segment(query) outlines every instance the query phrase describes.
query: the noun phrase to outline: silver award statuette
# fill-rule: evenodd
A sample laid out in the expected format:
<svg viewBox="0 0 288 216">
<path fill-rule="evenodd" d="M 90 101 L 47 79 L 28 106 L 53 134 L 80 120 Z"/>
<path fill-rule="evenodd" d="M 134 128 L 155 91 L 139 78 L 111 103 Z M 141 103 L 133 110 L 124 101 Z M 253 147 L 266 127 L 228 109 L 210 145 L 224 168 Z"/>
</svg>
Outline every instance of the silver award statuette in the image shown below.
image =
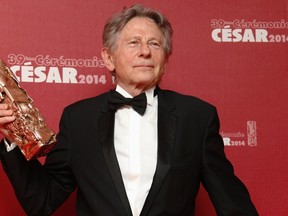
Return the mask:
<svg viewBox="0 0 288 216">
<path fill-rule="evenodd" d="M 0 103 L 8 104 L 9 109 L 13 110 L 13 115 L 16 117 L 14 121 L 5 125 L 5 130 L 6 128 L 8 133 L 7 137 L 11 142 L 15 142 L 23 153 L 27 160 L 30 160 L 41 156 L 45 156 L 54 146 L 56 142 L 56 136 L 54 132 L 47 126 L 44 119 L 38 109 L 33 105 L 33 101 L 27 94 L 25 90 L 20 87 L 17 79 L 14 73 L 6 66 L 5 62 L 0 59 Z"/>
</svg>

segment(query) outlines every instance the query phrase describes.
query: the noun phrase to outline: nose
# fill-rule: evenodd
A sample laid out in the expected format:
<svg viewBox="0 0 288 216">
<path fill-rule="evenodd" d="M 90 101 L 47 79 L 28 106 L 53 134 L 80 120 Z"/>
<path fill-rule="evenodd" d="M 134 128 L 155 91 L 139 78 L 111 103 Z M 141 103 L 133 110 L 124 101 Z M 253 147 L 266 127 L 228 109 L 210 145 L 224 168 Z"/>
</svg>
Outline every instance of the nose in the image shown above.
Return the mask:
<svg viewBox="0 0 288 216">
<path fill-rule="evenodd" d="M 148 44 L 141 44 L 139 52 L 139 56 L 146 57 L 150 57 L 151 55 L 151 50 Z"/>
</svg>

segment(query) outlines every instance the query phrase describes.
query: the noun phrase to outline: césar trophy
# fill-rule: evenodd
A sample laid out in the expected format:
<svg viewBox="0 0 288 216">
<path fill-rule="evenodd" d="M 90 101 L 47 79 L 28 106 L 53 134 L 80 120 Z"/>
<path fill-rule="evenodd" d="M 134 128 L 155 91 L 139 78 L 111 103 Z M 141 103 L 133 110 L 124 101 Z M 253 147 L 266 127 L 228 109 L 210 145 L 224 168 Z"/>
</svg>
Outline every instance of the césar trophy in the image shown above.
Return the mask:
<svg viewBox="0 0 288 216">
<path fill-rule="evenodd" d="M 6 128 L 8 133 L 7 137 L 11 142 L 15 142 L 18 146 L 24 155 L 27 160 L 30 160 L 41 156 L 45 156 L 56 144 L 56 136 L 54 132 L 47 126 L 44 119 L 38 109 L 34 106 L 33 101 L 28 95 L 25 90 L 21 88 L 17 79 L 15 75 L 8 66 L 7 67 L 4 61 L 0 60 L 0 103 L 4 103 L 8 105 L 9 109 L 13 110 L 13 115 L 16 117 L 14 121 L 5 125 L 5 130 Z"/>
</svg>

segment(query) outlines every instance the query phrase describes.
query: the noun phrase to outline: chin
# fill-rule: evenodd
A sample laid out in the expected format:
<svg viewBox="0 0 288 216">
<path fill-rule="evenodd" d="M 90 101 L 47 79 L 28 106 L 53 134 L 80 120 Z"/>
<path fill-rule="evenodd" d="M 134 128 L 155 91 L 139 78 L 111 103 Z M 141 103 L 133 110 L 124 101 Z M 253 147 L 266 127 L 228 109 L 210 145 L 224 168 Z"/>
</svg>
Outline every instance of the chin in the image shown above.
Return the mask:
<svg viewBox="0 0 288 216">
<path fill-rule="evenodd" d="M 143 89 L 147 90 L 148 89 L 156 85 L 158 83 L 154 81 L 156 80 L 152 80 L 142 81 L 144 80 L 138 82 L 139 86 L 143 86 Z"/>
</svg>

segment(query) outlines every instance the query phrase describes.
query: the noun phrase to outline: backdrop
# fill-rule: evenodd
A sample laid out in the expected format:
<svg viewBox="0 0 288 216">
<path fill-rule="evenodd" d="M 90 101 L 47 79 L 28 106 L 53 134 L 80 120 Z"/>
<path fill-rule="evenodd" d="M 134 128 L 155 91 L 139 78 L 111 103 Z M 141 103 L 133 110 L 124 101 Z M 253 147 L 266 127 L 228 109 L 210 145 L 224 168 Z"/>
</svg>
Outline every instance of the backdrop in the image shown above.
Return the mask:
<svg viewBox="0 0 288 216">
<path fill-rule="evenodd" d="M 288 82 L 288 4 L 287 0 L 236 0 L 232 1 L 222 0 L 216 1 L 212 0 L 174 1 L 147 0 L 139 2 L 146 6 L 159 9 L 168 17 L 174 28 L 173 44 L 174 48 L 166 73 L 160 86 L 165 89 L 172 89 L 182 93 L 197 96 L 215 105 L 218 109 L 221 122 L 221 130 L 227 155 L 233 164 L 237 175 L 241 178 L 248 188 L 252 198 L 261 216 L 283 216 L 288 214 L 287 198 L 288 186 L 288 175 L 286 170 L 288 149 L 285 145 L 288 139 L 287 86 Z M 21 87 L 25 89 L 34 100 L 35 105 L 40 109 L 50 127 L 57 132 L 59 119 L 64 107 L 77 100 L 97 95 L 112 88 L 113 84 L 109 73 L 104 66 L 100 55 L 101 43 L 101 35 L 104 23 L 110 15 L 136 2 L 125 0 L 108 0 L 104 1 L 94 0 L 48 0 L 44 1 L 34 0 L 0 0 L 0 56 L 11 68 L 19 79 Z M 17 216 L 25 215 L 14 195 L 13 190 L 2 169 L 0 169 L 0 215 Z M 196 216 L 211 216 L 216 215 L 206 192 L 201 188 L 196 207 Z M 75 193 L 69 199 L 54 215 L 75 215 Z"/>
</svg>

